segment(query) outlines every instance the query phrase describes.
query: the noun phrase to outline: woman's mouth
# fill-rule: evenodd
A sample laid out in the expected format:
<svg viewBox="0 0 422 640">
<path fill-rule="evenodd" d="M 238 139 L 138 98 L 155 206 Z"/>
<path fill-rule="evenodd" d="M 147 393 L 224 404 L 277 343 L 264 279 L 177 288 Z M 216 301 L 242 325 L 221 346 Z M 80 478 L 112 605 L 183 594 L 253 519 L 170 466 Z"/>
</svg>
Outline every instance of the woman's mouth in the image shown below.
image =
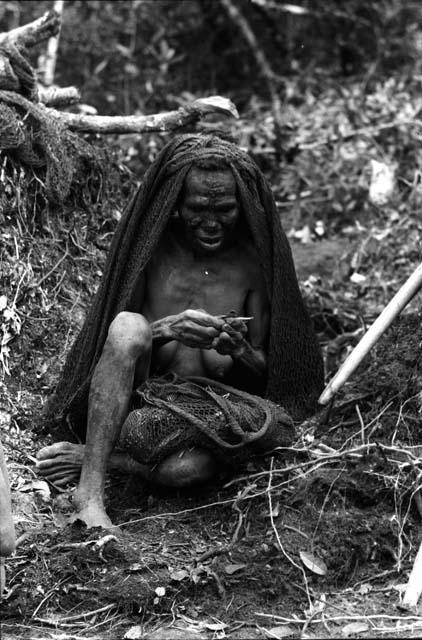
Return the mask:
<svg viewBox="0 0 422 640">
<path fill-rule="evenodd" d="M 221 236 L 217 236 L 209 237 L 198 236 L 197 238 L 201 245 L 203 246 L 211 249 L 216 248 L 220 245 L 222 241 L 222 237 Z"/>
</svg>

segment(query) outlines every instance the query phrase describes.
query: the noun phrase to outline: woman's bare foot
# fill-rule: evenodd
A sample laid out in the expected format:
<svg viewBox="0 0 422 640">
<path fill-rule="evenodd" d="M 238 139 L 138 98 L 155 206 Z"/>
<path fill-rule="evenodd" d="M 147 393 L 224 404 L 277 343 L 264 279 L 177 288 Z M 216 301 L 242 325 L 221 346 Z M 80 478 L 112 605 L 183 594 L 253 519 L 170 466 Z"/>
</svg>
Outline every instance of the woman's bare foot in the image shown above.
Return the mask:
<svg viewBox="0 0 422 640">
<path fill-rule="evenodd" d="M 66 484 L 78 482 L 84 455 L 85 445 L 75 444 L 68 442 L 60 442 L 43 448 L 38 452 L 36 466 L 39 473 L 49 481 L 58 486 L 65 486 Z"/>
<path fill-rule="evenodd" d="M 43 448 L 37 453 L 37 462 L 36 466 L 39 473 L 49 481 L 57 486 L 62 487 L 70 483 L 77 483 L 79 479 L 85 451 L 85 445 L 72 443 L 63 441 Z M 150 475 L 149 467 L 134 460 L 127 452 L 114 450 L 110 456 L 107 467 L 109 471 L 119 471 L 119 472 L 139 475 L 145 479 L 148 479 Z"/>
<path fill-rule="evenodd" d="M 90 499 L 87 500 L 80 497 L 77 492 L 73 499 L 73 503 L 75 507 L 75 513 L 70 518 L 70 523 L 80 521 L 86 524 L 87 528 L 100 527 L 107 530 L 111 530 L 115 533 L 119 533 L 118 527 L 114 525 L 107 514 L 101 501 Z"/>
</svg>

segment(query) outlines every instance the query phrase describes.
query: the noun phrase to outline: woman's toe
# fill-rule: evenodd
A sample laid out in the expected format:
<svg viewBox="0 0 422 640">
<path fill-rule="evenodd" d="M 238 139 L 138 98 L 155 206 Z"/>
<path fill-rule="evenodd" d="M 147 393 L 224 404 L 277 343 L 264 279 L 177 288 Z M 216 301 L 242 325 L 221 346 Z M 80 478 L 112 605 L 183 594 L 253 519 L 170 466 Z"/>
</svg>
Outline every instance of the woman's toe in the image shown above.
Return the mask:
<svg viewBox="0 0 422 640">
<path fill-rule="evenodd" d="M 71 450 L 73 444 L 66 442 L 58 442 L 60 443 L 55 443 L 42 448 L 38 452 L 36 457 L 40 460 L 45 459 L 52 458 L 63 453 Z"/>
</svg>

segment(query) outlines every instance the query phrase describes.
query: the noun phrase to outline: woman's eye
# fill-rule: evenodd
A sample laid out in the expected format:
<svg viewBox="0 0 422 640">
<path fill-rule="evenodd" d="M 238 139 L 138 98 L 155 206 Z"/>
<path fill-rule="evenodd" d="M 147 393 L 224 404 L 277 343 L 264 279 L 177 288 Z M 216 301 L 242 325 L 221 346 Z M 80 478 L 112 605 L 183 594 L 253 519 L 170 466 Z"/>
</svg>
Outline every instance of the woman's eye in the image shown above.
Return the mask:
<svg viewBox="0 0 422 640">
<path fill-rule="evenodd" d="M 225 221 L 229 222 L 236 218 L 236 211 L 231 209 L 231 210 L 226 211 L 221 213 L 221 218 Z"/>
</svg>

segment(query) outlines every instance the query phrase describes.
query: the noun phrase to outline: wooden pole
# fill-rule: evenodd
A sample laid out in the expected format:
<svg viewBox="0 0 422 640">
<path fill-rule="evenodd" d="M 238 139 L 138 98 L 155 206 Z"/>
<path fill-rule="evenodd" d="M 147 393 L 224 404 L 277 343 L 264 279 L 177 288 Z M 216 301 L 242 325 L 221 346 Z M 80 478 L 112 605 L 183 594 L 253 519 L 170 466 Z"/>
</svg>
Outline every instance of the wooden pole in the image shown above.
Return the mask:
<svg viewBox="0 0 422 640">
<path fill-rule="evenodd" d="M 422 592 L 422 543 L 421 543 L 418 550 L 408 582 L 403 600 L 400 607 L 406 609 L 414 609 L 417 605 L 419 599 Z"/>
<path fill-rule="evenodd" d="M 352 374 L 382 335 L 419 290 L 422 286 L 422 264 L 420 264 L 385 308 L 368 330 L 340 368 L 334 377 L 326 387 L 320 397 L 318 402 L 322 405 L 328 404 L 335 394 Z"/>
</svg>

